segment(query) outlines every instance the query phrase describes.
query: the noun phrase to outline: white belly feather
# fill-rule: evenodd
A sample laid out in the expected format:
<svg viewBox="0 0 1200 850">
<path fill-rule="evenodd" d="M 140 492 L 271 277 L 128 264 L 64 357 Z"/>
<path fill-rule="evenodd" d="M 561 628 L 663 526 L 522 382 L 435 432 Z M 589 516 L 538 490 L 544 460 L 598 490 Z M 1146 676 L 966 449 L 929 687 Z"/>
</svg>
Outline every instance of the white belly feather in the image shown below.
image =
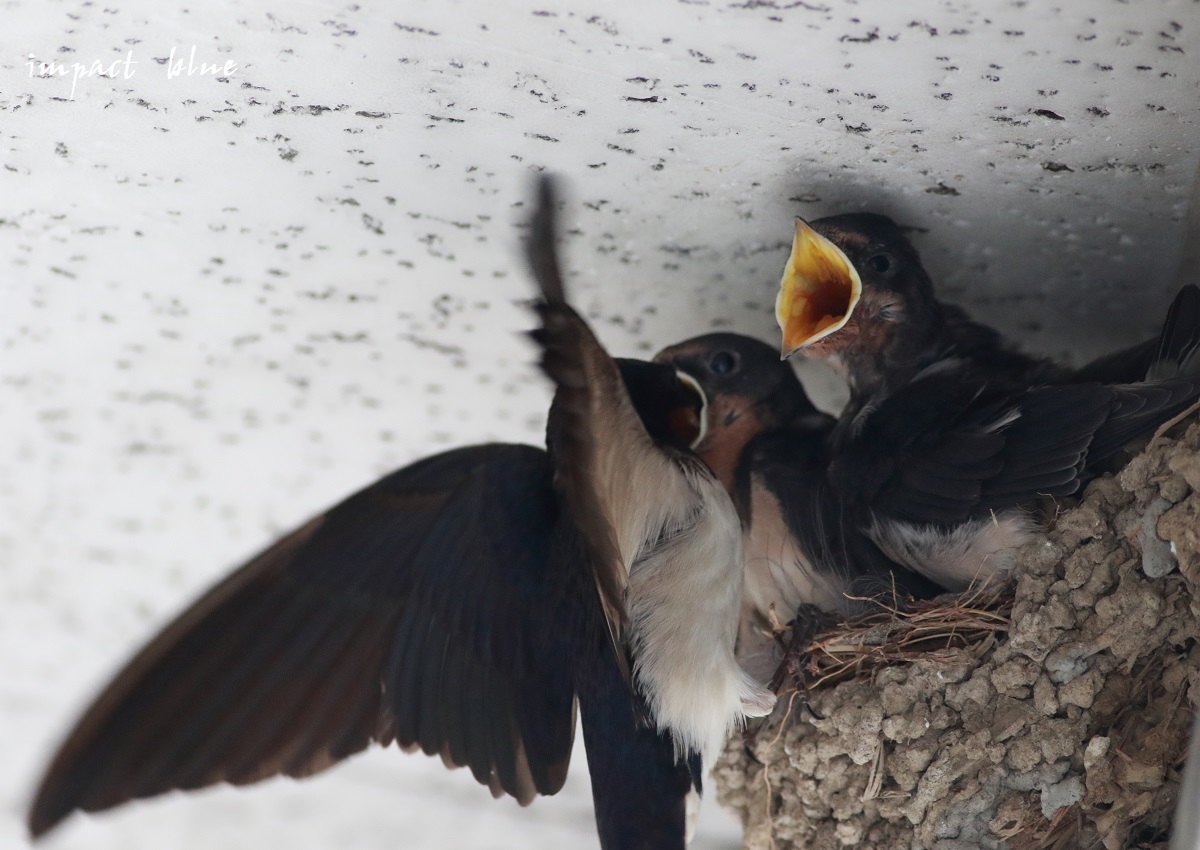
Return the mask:
<svg viewBox="0 0 1200 850">
<path fill-rule="evenodd" d="M 684 473 L 693 498 L 657 501 L 658 506 L 677 505 L 677 513 L 661 517 L 661 522 L 648 524 L 647 531 L 662 530 L 655 538 L 644 540 L 629 570 L 626 600 L 630 618 L 630 642 L 635 661 L 635 674 L 660 729 L 671 728 L 680 738 L 679 745 L 701 752 L 706 761 L 718 753 L 730 731 L 741 722 L 743 715 L 758 716 L 770 712 L 776 696 L 753 682 L 735 661 L 734 651 L 743 587 L 741 528 L 733 503 L 715 478 L 687 464 Z"/>
<path fill-rule="evenodd" d="M 1003 511 L 991 518 L 967 522 L 948 530 L 933 526 L 922 526 L 891 520 L 875 520 L 869 530 L 870 536 L 887 556 L 923 575 L 949 590 L 956 591 L 965 589 L 977 580 L 986 580 L 996 573 L 1010 570 L 1014 564 L 1016 549 L 1036 538 L 1037 524 L 1021 510 Z"/>
<path fill-rule="evenodd" d="M 781 508 L 775 496 L 756 478 L 752 483 L 750 516 L 752 521 L 745 547 L 745 600 L 756 615 L 767 621 L 769 608 L 774 607 L 776 617 L 782 624 L 791 621 L 801 604 L 810 604 L 832 613 L 842 613 L 847 610 L 846 583 L 839 575 L 816 572 L 807 554 L 797 546 L 783 518 Z"/>
</svg>

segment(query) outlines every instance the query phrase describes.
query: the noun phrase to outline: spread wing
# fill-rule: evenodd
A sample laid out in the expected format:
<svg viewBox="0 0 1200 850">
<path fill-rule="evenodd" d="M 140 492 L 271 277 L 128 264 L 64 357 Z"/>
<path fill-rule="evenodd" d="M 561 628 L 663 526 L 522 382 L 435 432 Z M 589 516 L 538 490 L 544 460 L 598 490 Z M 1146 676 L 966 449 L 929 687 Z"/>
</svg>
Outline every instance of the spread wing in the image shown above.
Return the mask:
<svg viewBox="0 0 1200 850">
<path fill-rule="evenodd" d="M 568 642 L 548 639 L 559 580 L 551 569 L 556 506 L 547 454 L 527 446 L 484 445 L 433 456 L 390 475 L 288 535 L 215 586 L 153 639 L 108 685 L 71 731 L 47 770 L 28 817 L 33 835 L 43 833 L 76 809 L 93 811 L 174 789 L 194 789 L 220 782 L 247 784 L 277 774 L 302 776 L 318 772 L 375 742 L 439 753 L 450 766 L 468 766 L 478 781 L 523 802 L 558 791 L 564 781 L 574 730 L 574 700 Z"/>
<path fill-rule="evenodd" d="M 557 386 L 546 437 L 554 460 L 555 479 L 586 542 L 605 614 L 615 643 L 627 618 L 624 598 L 627 570 L 650 532 L 672 505 L 693 497 L 679 466 L 652 440 L 632 403 L 617 364 L 600 344 L 585 321 L 566 302 L 555 249 L 554 194 L 549 179 L 539 182 L 538 208 L 532 221 L 527 253 L 543 298 L 535 306 L 543 325 L 531 334 L 542 348 L 542 368 Z"/>
</svg>

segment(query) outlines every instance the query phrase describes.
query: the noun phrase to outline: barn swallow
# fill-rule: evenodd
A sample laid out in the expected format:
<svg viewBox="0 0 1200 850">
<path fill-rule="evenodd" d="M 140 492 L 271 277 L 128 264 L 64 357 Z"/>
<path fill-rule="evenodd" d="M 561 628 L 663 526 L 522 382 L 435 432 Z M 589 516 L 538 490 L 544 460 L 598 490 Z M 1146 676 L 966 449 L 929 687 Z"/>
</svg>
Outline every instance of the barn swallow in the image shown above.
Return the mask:
<svg viewBox="0 0 1200 850">
<path fill-rule="evenodd" d="M 158 634 L 110 683 L 70 732 L 46 772 L 27 818 L 30 832 L 39 837 L 76 809 L 95 812 L 138 798 L 225 782 L 241 786 L 275 775 L 313 775 L 376 742 L 439 755 L 449 767 L 465 766 L 497 796 L 508 793 L 523 804 L 561 789 L 569 762 L 578 696 L 602 848 L 684 847 L 686 798 L 698 781 L 698 765 L 679 764 L 672 739 L 638 722 L 638 712 L 609 644 L 603 613 L 585 564 L 584 543 L 553 489 L 548 454 L 527 445 L 490 444 L 458 449 L 420 461 L 383 479 L 294 531 L 221 582 Z"/>
<path fill-rule="evenodd" d="M 740 667 L 734 655 L 743 583 L 741 529 L 737 511 L 718 477 L 680 439 L 656 441 L 637 414 L 615 364 L 586 323 L 568 304 L 554 251 L 553 188 L 549 179 L 539 182 L 540 203 L 528 244 L 542 299 L 536 306 L 543 324 L 533 335 L 543 349 L 542 368 L 558 387 L 551 407 L 547 441 L 555 469 L 555 483 L 587 542 L 616 653 L 630 658 L 633 684 L 657 729 L 675 739 L 680 757 L 698 755 L 705 764 L 716 757 L 732 729 L 746 716 L 765 716 L 774 706 L 775 694 L 759 685 Z M 676 378 L 702 404 L 698 386 Z M 703 436 L 699 427 L 684 434 L 693 441 Z"/>
<path fill-rule="evenodd" d="M 560 492 L 579 432 L 568 428 L 550 432 L 562 460 L 529 445 L 491 444 L 457 449 L 422 460 L 389 475 L 285 536 L 211 589 L 153 638 L 110 682 L 71 730 L 47 769 L 27 816 L 31 834 L 40 837 L 75 810 L 94 812 L 171 790 L 315 774 L 375 743 L 440 755 L 448 767 L 464 766 L 496 795 L 509 794 L 523 804 L 562 788 L 571 753 L 577 701 L 592 780 L 598 833 L 604 850 L 684 849 L 690 797 L 700 789 L 700 762 L 679 747 L 709 732 L 706 727 L 680 739 L 661 712 L 661 727 L 645 721 L 641 698 L 629 687 L 627 661 L 615 655 L 593 568 L 595 517 L 579 523 L 571 511 L 585 502 Z M 616 423 L 633 432 L 637 423 L 655 440 L 687 444 L 699 433 L 698 396 L 669 366 L 633 361 L 607 362 L 605 374 L 623 379 L 634 415 Z M 648 641 L 660 635 L 640 624 L 657 615 L 641 610 L 653 591 L 640 590 L 630 575 L 630 632 Z M 656 646 L 635 646 L 637 682 L 661 680 Z M 652 710 L 665 697 L 650 687 Z"/>
<path fill-rule="evenodd" d="M 1032 539 L 1037 527 L 1029 512 L 1043 497 L 1060 498 L 1078 492 L 1102 462 L 1125 444 L 1186 409 L 1200 393 L 1200 359 L 1195 356 L 1200 335 L 1200 289 L 1185 286 L 1176 297 L 1159 338 L 1126 351 L 1132 367 L 1119 356 L 1102 358 L 1077 371 L 1020 352 L 993 329 L 971 320 L 962 309 L 938 301 L 917 253 L 892 221 L 874 214 L 851 214 L 798 224 L 776 306 L 785 358 L 799 351 L 825 360 L 847 377 L 852 399 L 832 432 L 829 475 L 836 494 L 887 555 L 952 590 L 1011 565 L 1014 548 Z"/>
<path fill-rule="evenodd" d="M 693 451 L 712 468 L 732 495 L 742 523 L 745 578 L 737 657 L 762 681 L 770 680 L 781 660 L 778 644 L 769 637 L 773 618 L 786 623 L 803 606 L 814 606 L 825 613 L 844 617 L 865 611 L 872 598 L 886 597 L 890 605 L 908 597 L 927 598 L 941 591 L 936 585 L 886 557 L 849 519 L 825 476 L 830 457 L 828 441 L 836 420 L 813 406 L 791 366 L 780 359 L 776 349 L 756 339 L 732 333 L 713 333 L 682 342 L 657 353 L 654 361 L 669 364 L 698 383 L 706 398 L 704 430 Z"/>
</svg>

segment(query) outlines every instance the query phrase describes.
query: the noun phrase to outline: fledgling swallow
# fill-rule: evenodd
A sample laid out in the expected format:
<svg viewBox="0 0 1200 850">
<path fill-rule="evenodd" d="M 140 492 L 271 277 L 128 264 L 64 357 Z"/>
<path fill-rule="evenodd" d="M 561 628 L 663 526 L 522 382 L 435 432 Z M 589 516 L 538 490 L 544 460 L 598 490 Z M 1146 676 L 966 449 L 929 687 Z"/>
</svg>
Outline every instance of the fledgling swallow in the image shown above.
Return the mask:
<svg viewBox="0 0 1200 850">
<path fill-rule="evenodd" d="M 962 308 L 939 301 L 918 254 L 899 227 L 887 217 L 867 212 L 821 218 L 809 224 L 797 218 L 792 250 L 787 261 L 776 302 L 776 318 L 782 332 L 782 353 L 786 358 L 798 353 L 826 361 L 843 375 L 857 396 L 870 397 L 910 382 L 916 373 L 944 360 L 962 361 L 989 374 L 1032 386 L 1053 383 L 1131 383 L 1177 376 L 1200 342 L 1200 289 L 1185 285 L 1172 304 L 1160 336 L 1135 346 L 1101 357 L 1079 369 L 1066 368 L 1046 358 L 1025 353 L 994 329 L 971 319 Z"/>
<path fill-rule="evenodd" d="M 689 796 L 701 786 L 698 758 L 680 758 L 678 738 L 647 723 L 627 680 L 626 660 L 615 655 L 595 579 L 591 546 L 554 482 L 564 468 L 541 449 L 508 443 L 459 448 L 422 460 L 387 476 L 287 535 L 216 585 L 160 632 L 115 676 L 70 731 L 48 767 L 27 815 L 31 835 L 42 836 L 75 810 L 95 812 L 138 798 L 223 783 L 248 784 L 276 775 L 300 777 L 318 773 L 374 743 L 439 755 L 449 767 L 464 766 L 496 795 L 509 794 L 523 804 L 561 789 L 569 765 L 578 701 L 601 846 L 607 850 L 684 850 Z M 620 360 L 606 373 L 624 380 L 633 417 L 655 440 L 688 442 L 699 433 L 698 396 L 665 365 Z"/>
<path fill-rule="evenodd" d="M 738 664 L 734 654 L 743 582 L 741 528 L 732 500 L 713 471 L 690 451 L 687 442 L 656 440 L 639 419 L 615 364 L 586 323 L 568 304 L 554 252 L 553 187 L 542 179 L 529 245 L 542 299 L 536 306 L 543 325 L 533 335 L 543 349 L 542 367 L 557 386 L 548 428 L 548 443 L 554 463 L 556 487 L 576 519 L 587 542 L 616 651 L 630 658 L 633 684 L 657 729 L 676 740 L 680 757 L 698 754 L 705 763 L 715 758 L 731 730 L 746 716 L 762 716 L 771 711 L 776 695 L 756 683 Z"/>
<path fill-rule="evenodd" d="M 962 309 L 938 301 L 917 253 L 893 222 L 877 214 L 853 214 L 799 223 L 777 302 L 785 358 L 799 352 L 825 360 L 847 378 L 852 397 L 831 436 L 830 479 L 839 497 L 885 554 L 953 590 L 1010 565 L 1014 549 L 1032 538 L 1037 526 L 1030 513 L 1042 497 L 1057 498 L 1074 494 L 1094 475 L 1098 464 L 1127 443 L 1189 407 L 1200 393 L 1200 290 L 1190 285 L 1178 293 L 1159 338 L 1125 352 L 1135 363 L 1137 382 L 1121 382 L 1132 370 L 1117 357 L 1103 357 L 1077 372 L 1020 352 L 993 329 L 971 320 Z"/>
<path fill-rule="evenodd" d="M 706 397 L 704 432 L 693 451 L 715 471 L 733 497 L 742 523 L 745 581 L 737 657 L 762 681 L 770 680 L 781 660 L 778 644 L 769 636 L 773 618 L 787 623 L 802 606 L 814 606 L 829 614 L 846 617 L 869 608 L 871 598 L 886 597 L 890 605 L 908 597 L 923 598 L 935 595 L 941 588 L 886 557 L 872 541 L 854 525 L 835 495 L 825 474 L 830 460 L 828 441 L 836 420 L 813 406 L 791 366 L 780 359 L 776 349 L 756 339 L 733 333 L 712 333 L 682 342 L 657 353 L 654 361 L 669 364 L 697 382 Z"/>
</svg>

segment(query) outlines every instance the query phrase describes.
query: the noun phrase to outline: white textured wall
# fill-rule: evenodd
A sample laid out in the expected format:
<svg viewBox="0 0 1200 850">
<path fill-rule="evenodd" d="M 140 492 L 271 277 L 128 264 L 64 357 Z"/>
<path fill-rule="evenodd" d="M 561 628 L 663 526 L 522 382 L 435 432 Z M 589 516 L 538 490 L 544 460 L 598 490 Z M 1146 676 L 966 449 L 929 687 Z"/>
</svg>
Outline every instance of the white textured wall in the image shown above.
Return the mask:
<svg viewBox="0 0 1200 850">
<path fill-rule="evenodd" d="M 443 447 L 498 438 L 538 442 L 548 393 L 521 338 L 529 289 L 515 248 L 529 173 L 548 167 L 572 178 L 567 254 L 577 298 L 616 353 L 637 354 L 718 326 L 771 337 L 773 294 L 791 236 L 791 218 L 873 208 L 910 226 L 944 292 L 1045 351 L 1078 357 L 1151 333 L 1168 301 L 1200 145 L 1200 5 L 1194 0 L 1083 3 L 704 0 L 578 3 L 561 0 L 431 0 L 372 5 L 209 2 L 184 11 L 139 0 L 87 3 L 7 1 L 0 4 L 0 426 L 0 459 L 0 847 L 23 846 L 18 819 L 41 763 L 73 714 L 119 660 L 190 596 L 278 533 L 391 468 Z M 113 818 L 74 819 L 46 845 L 55 848 L 462 847 L 575 846 L 592 832 L 586 784 L 527 810 L 491 799 L 465 775 L 392 751 L 365 757 L 326 778 L 137 806 Z M 30 76 L 44 62 L 112 65 L 132 52 L 131 77 L 66 79 Z M 197 61 L 238 65 L 228 77 L 167 76 L 171 48 L 186 61 L 194 45 Z"/>
</svg>

